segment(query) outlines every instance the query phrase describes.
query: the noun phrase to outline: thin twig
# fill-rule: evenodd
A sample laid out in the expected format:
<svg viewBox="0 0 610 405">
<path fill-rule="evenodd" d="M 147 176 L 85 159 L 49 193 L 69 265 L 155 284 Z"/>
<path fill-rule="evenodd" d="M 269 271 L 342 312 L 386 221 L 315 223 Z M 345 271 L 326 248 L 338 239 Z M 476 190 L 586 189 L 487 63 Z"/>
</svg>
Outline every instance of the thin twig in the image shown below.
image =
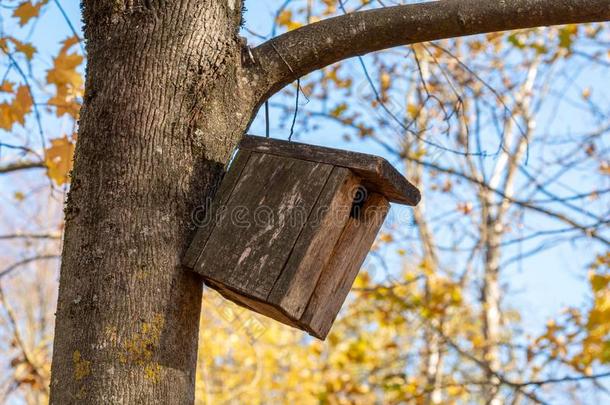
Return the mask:
<svg viewBox="0 0 610 405">
<path fill-rule="evenodd" d="M 17 262 L 11 265 L 0 272 L 0 279 L 8 275 L 18 268 L 33 262 L 43 260 L 58 259 L 61 257 L 58 255 L 37 255 L 39 256 L 30 257 Z"/>
</svg>

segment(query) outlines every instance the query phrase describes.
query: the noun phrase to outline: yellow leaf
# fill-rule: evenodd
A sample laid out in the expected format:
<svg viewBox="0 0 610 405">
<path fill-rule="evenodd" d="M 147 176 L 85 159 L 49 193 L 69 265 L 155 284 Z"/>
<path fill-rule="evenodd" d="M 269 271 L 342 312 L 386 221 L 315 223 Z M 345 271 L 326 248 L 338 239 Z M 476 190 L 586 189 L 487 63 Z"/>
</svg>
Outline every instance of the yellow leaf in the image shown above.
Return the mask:
<svg viewBox="0 0 610 405">
<path fill-rule="evenodd" d="M 485 345 L 485 341 L 483 337 L 478 335 L 475 335 L 470 338 L 471 343 L 473 348 L 479 348 Z"/>
<path fill-rule="evenodd" d="M 59 185 L 63 185 L 69 181 L 68 175 L 72 168 L 73 162 L 73 157 L 75 145 L 66 135 L 64 137 L 51 140 L 51 146 L 45 150 L 45 163 L 47 166 L 47 175 Z"/>
<path fill-rule="evenodd" d="M 18 7 L 13 11 L 13 16 L 19 19 L 19 24 L 22 26 L 26 25 L 31 19 L 38 16 L 41 8 L 47 1 L 42 1 L 36 4 L 29 1 L 25 1 L 20 3 Z"/>
<path fill-rule="evenodd" d="M 388 90 L 391 84 L 391 76 L 386 72 L 382 72 L 380 78 L 381 86 L 381 90 L 384 91 Z"/>
<path fill-rule="evenodd" d="M 434 271 L 433 265 L 429 260 L 425 259 L 419 264 L 419 269 L 423 271 L 425 273 L 423 274 L 432 275 Z"/>
<path fill-rule="evenodd" d="M 424 148 L 419 148 L 418 150 L 410 154 L 411 158 L 416 160 L 420 160 L 422 157 L 426 156 L 427 150 Z"/>
<path fill-rule="evenodd" d="M 278 15 L 277 19 L 277 23 L 280 25 L 289 25 L 292 19 L 292 12 L 289 10 L 284 10 Z"/>
<path fill-rule="evenodd" d="M 462 294 L 458 287 L 456 286 L 450 290 L 450 296 L 453 303 L 458 304 L 462 302 Z"/>
<path fill-rule="evenodd" d="M 278 15 L 277 20 L 278 25 L 283 26 L 285 26 L 288 30 L 292 30 L 300 27 L 302 24 L 293 20 L 292 10 L 284 10 Z"/>
<path fill-rule="evenodd" d="M 447 387 L 447 394 L 452 397 L 458 396 L 464 393 L 465 392 L 465 388 L 463 386 L 457 385 L 451 385 Z"/>
<path fill-rule="evenodd" d="M 417 105 L 410 103 L 407 106 L 407 112 L 409 116 L 411 119 L 415 119 L 419 113 L 419 109 Z"/>
<path fill-rule="evenodd" d="M 610 275 L 591 274 L 590 277 L 590 283 L 592 288 L 594 292 L 599 292 L 606 289 L 608 285 L 609 283 L 610 285 Z"/>
<path fill-rule="evenodd" d="M 558 33 L 560 47 L 570 49 L 574 41 L 574 38 L 578 32 L 578 26 L 575 24 L 569 24 L 559 29 L 559 35 Z"/>
<path fill-rule="evenodd" d="M 330 113 L 333 117 L 337 117 L 342 116 L 340 115 L 348 109 L 347 104 L 343 103 L 341 103 L 330 112 Z"/>
</svg>

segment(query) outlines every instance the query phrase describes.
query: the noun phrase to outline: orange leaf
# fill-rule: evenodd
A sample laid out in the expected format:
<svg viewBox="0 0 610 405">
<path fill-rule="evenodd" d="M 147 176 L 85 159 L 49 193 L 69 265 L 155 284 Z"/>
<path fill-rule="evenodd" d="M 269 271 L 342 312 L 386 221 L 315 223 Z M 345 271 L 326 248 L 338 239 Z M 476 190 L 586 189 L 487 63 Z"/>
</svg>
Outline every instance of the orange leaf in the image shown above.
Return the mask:
<svg viewBox="0 0 610 405">
<path fill-rule="evenodd" d="M 69 181 L 69 174 L 72 169 L 73 163 L 73 157 L 75 146 L 73 141 L 66 136 L 51 140 L 51 146 L 45 150 L 45 163 L 47 166 L 47 175 L 59 185 L 63 185 Z"/>
<path fill-rule="evenodd" d="M 24 126 L 25 120 L 25 116 L 30 112 L 33 105 L 32 99 L 27 86 L 23 85 L 17 89 L 15 97 L 11 103 L 6 102 L 0 103 L 0 128 L 10 131 L 15 123 L 18 123 Z M 11 89 L 12 85 L 6 82 L 1 85 L 6 89 Z"/>
<path fill-rule="evenodd" d="M 67 114 L 77 119 L 80 108 L 80 104 L 77 98 L 82 95 L 83 89 L 83 80 L 82 76 L 77 70 L 83 61 L 83 56 L 76 53 L 68 53 L 70 48 L 79 42 L 78 38 L 74 36 L 64 40 L 63 45 L 53 63 L 53 67 L 47 71 L 47 82 L 56 86 L 56 94 L 48 100 L 48 104 L 56 107 L 56 116 Z"/>
<path fill-rule="evenodd" d="M 71 36 L 64 40 L 63 43 L 62 51 L 65 51 L 71 47 L 79 43 L 80 41 L 80 39 L 76 36 Z"/>
<path fill-rule="evenodd" d="M 9 40 L 15 45 L 15 49 L 16 51 L 24 54 L 28 60 L 32 60 L 33 56 L 36 51 L 36 48 L 30 43 L 25 43 L 18 40 L 14 38 L 10 37 Z"/>
<path fill-rule="evenodd" d="M 386 243 L 389 243 L 393 241 L 393 236 L 390 234 L 388 233 L 384 233 L 379 236 L 379 240 Z"/>
<path fill-rule="evenodd" d="M 29 1 L 25 1 L 20 3 L 18 7 L 13 11 L 13 16 L 19 19 L 20 26 L 24 26 L 33 18 L 38 16 L 42 6 L 47 1 L 42 1 L 36 4 Z"/>
<path fill-rule="evenodd" d="M 74 53 L 70 54 L 64 53 L 60 53 L 55 59 L 53 68 L 48 71 L 47 76 L 47 81 L 52 84 L 63 85 L 71 85 L 76 88 L 82 85 L 82 76 L 75 70 L 83 61 L 83 56 Z"/>
<path fill-rule="evenodd" d="M 31 98 L 30 92 L 27 86 L 23 85 L 18 88 L 15 100 L 13 104 L 13 111 L 16 117 L 16 121 L 23 125 L 25 122 L 25 115 L 30 112 L 33 105 L 32 96 Z"/>
<path fill-rule="evenodd" d="M 0 84 L 0 92 L 8 93 L 12 93 L 14 92 L 13 83 L 10 82 L 6 80 Z"/>
</svg>

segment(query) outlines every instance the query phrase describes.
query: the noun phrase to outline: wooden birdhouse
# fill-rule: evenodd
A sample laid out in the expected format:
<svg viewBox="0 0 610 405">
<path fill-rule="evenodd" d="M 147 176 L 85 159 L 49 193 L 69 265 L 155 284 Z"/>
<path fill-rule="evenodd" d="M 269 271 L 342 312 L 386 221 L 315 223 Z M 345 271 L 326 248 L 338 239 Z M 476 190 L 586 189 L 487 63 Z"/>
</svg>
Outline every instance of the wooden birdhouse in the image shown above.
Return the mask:
<svg viewBox="0 0 610 405">
<path fill-rule="evenodd" d="M 320 339 L 325 339 L 372 245 L 389 209 L 389 202 L 416 206 L 420 198 L 420 192 L 382 158 L 370 155 L 252 136 L 245 136 L 195 237 L 184 259 L 185 265 L 203 276 L 204 282 L 232 301 L 284 323 L 301 329 Z"/>
</svg>

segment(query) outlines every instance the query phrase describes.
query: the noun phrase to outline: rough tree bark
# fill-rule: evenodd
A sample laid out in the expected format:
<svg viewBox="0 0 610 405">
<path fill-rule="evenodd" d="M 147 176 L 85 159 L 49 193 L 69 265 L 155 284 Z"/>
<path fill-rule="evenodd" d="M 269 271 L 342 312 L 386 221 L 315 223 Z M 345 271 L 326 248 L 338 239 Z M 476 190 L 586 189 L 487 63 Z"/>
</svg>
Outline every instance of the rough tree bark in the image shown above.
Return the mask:
<svg viewBox="0 0 610 405">
<path fill-rule="evenodd" d="M 181 269 L 180 260 L 190 237 L 191 212 L 209 194 L 233 148 L 252 117 L 252 104 L 238 86 L 241 50 L 237 34 L 242 4 L 225 0 L 135 1 L 84 0 L 88 60 L 85 102 L 82 111 L 72 185 L 65 213 L 66 225 L 54 348 L 51 393 L 51 403 L 193 403 L 198 331 L 202 284 L 194 274 Z"/>
<path fill-rule="evenodd" d="M 600 21 L 610 19 L 610 5 L 607 0 L 515 0 L 507 3 L 484 0 L 454 0 L 359 13 L 311 25 L 281 36 L 253 50 L 253 61 L 238 38 L 242 0 L 82 0 L 88 58 L 86 89 L 81 116 L 72 185 L 65 212 L 66 224 L 54 346 L 51 391 L 51 403 L 193 403 L 202 282 L 180 266 L 181 257 L 193 232 L 189 227 L 192 210 L 211 196 L 232 150 L 264 100 L 296 77 L 344 58 L 396 45 L 490 31 L 572 22 Z"/>
</svg>

